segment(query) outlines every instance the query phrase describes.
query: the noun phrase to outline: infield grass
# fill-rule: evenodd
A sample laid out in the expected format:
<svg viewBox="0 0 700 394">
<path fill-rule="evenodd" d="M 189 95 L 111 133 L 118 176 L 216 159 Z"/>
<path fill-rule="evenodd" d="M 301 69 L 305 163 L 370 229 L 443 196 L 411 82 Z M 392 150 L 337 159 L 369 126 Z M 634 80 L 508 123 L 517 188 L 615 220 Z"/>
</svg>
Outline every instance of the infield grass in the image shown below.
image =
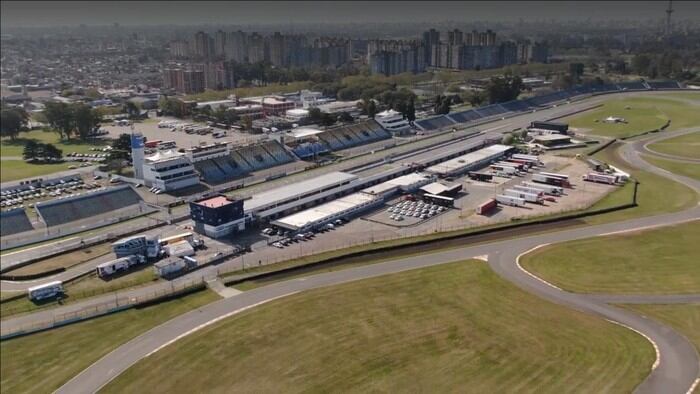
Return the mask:
<svg viewBox="0 0 700 394">
<path fill-rule="evenodd" d="M 137 363 L 102 389 L 104 393 L 135 392 L 158 381 L 158 391 L 173 393 L 189 393 L 192 387 L 203 387 L 213 392 L 452 392 L 460 391 L 481 392 L 558 393 L 564 391 L 631 392 L 647 375 L 654 360 L 654 351 L 648 342 L 633 332 L 607 322 L 540 299 L 521 290 L 497 276 L 482 261 L 463 261 L 308 291 L 273 301 L 224 320 L 190 335 Z"/>
<path fill-rule="evenodd" d="M 658 294 L 700 293 L 700 265 L 697 260 L 697 243 L 700 238 L 700 220 L 673 226 L 651 230 L 577 240 L 545 247 L 523 256 L 520 264 L 528 271 L 568 291 L 584 293 Z"/>
<path fill-rule="evenodd" d="M 218 295 L 208 290 L 204 290 L 186 296 L 143 308 L 135 308 L 111 315 L 23 337 L 7 340 L 0 342 L 0 393 L 48 393 L 52 392 L 91 364 L 117 347 L 146 331 L 174 317 L 219 299 Z"/>
<path fill-rule="evenodd" d="M 653 143 L 648 146 L 649 149 L 657 152 L 680 157 L 681 158 L 687 158 L 700 159 L 700 132 L 687 134 Z"/>
</svg>

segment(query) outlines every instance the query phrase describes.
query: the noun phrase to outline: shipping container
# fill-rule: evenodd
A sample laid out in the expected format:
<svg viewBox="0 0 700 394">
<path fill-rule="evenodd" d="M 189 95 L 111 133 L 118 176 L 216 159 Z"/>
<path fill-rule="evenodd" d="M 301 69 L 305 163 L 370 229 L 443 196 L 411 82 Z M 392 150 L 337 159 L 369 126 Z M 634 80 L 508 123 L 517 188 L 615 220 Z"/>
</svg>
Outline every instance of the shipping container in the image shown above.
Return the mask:
<svg viewBox="0 0 700 394">
<path fill-rule="evenodd" d="M 496 198 L 497 203 L 500 204 L 518 207 L 522 207 L 525 206 L 525 200 L 521 198 L 505 195 L 497 195 Z"/>
<path fill-rule="evenodd" d="M 480 215 L 484 215 L 496 208 L 498 202 L 494 199 L 489 199 L 489 200 L 479 205 L 476 209 L 476 213 Z"/>
<path fill-rule="evenodd" d="M 64 290 L 61 281 L 53 281 L 41 285 L 30 287 L 27 290 L 29 299 L 36 301 L 55 297 L 61 294 L 63 294 Z"/>
<path fill-rule="evenodd" d="M 563 194 L 563 188 L 557 186 L 539 183 L 527 182 L 522 182 L 522 185 L 527 187 L 538 188 L 544 190 L 546 194 L 550 195 L 559 196 Z"/>
<path fill-rule="evenodd" d="M 613 185 L 618 183 L 618 177 L 614 175 L 610 175 L 595 173 L 589 173 L 582 176 L 582 180 L 586 181 L 606 184 Z"/>
<path fill-rule="evenodd" d="M 544 200 L 542 196 L 537 194 L 529 193 L 517 190 L 512 189 L 508 189 L 503 192 L 504 195 L 521 198 L 528 202 L 542 204 Z"/>
</svg>

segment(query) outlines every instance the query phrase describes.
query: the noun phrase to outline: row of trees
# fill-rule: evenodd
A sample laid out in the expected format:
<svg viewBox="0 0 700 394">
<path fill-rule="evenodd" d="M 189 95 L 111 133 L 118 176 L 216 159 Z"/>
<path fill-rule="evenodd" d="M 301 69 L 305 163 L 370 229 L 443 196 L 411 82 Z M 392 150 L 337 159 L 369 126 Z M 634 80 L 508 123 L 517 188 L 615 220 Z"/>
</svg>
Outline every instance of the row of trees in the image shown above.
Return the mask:
<svg viewBox="0 0 700 394">
<path fill-rule="evenodd" d="M 52 129 L 58 133 L 62 139 L 69 139 L 74 136 L 84 141 L 88 139 L 92 131 L 99 126 L 101 119 L 99 113 L 87 105 L 80 103 L 69 104 L 61 102 L 48 102 L 45 107 L 44 114 L 46 121 Z"/>
<path fill-rule="evenodd" d="M 26 130 L 29 118 L 29 116 L 25 110 L 21 108 L 14 108 L 3 106 L 0 112 L 0 135 L 3 137 L 8 137 L 12 139 L 16 139 L 20 132 Z"/>
<path fill-rule="evenodd" d="M 28 161 L 51 161 L 58 160 L 62 158 L 62 151 L 51 144 L 46 144 L 37 142 L 33 140 L 29 140 L 25 145 L 23 152 L 23 158 Z"/>
</svg>

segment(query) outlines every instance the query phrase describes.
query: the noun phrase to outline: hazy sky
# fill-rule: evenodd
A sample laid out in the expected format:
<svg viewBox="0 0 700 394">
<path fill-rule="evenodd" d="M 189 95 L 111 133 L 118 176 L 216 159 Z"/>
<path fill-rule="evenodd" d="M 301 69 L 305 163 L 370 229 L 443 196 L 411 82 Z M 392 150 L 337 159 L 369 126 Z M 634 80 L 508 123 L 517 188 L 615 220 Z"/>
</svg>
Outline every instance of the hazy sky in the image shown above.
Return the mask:
<svg viewBox="0 0 700 394">
<path fill-rule="evenodd" d="M 70 25 L 103 25 L 117 22 L 123 25 L 170 24 L 250 24 L 358 22 L 443 21 L 448 20 L 462 22 L 486 20 L 534 20 L 548 18 L 569 20 L 590 18 L 599 20 L 612 19 L 634 19 L 663 18 L 667 1 L 534 1 L 530 2 L 494 1 L 478 1 L 441 2 L 424 0 L 415 2 L 399 1 L 380 2 L 376 1 L 303 1 L 276 2 L 272 1 L 242 2 L 174 1 L 128 1 L 124 2 L 112 1 L 4 1 L 0 1 L 1 22 L 4 27 Z M 700 20 L 700 1 L 674 1 L 674 18 Z"/>
</svg>

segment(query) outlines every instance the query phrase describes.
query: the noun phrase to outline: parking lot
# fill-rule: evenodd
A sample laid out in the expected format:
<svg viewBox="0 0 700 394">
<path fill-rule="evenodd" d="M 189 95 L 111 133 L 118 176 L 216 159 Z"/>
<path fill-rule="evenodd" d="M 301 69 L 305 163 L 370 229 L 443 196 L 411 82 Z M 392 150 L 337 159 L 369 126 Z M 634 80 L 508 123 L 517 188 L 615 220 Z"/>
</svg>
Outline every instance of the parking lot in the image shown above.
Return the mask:
<svg viewBox="0 0 700 394">
<path fill-rule="evenodd" d="M 168 117 L 159 117 L 157 118 L 150 118 L 142 122 L 137 122 L 133 124 L 133 130 L 141 133 L 146 137 L 147 141 L 174 141 L 178 148 L 188 148 L 194 146 L 216 142 L 232 142 L 238 145 L 255 142 L 265 136 L 245 133 L 234 130 L 224 130 L 213 128 L 207 134 L 187 133 L 184 128 L 188 126 L 205 128 L 207 124 L 190 121 L 186 121 Z M 132 126 L 126 125 L 121 126 L 110 124 L 106 124 L 101 127 L 106 130 L 109 138 L 118 138 L 120 134 L 130 134 L 132 131 Z M 219 138 L 214 138 L 214 132 L 225 132 L 226 136 Z M 176 126 L 172 132 L 173 127 L 166 127 L 165 124 L 159 124 L 163 121 L 168 122 Z"/>
</svg>

